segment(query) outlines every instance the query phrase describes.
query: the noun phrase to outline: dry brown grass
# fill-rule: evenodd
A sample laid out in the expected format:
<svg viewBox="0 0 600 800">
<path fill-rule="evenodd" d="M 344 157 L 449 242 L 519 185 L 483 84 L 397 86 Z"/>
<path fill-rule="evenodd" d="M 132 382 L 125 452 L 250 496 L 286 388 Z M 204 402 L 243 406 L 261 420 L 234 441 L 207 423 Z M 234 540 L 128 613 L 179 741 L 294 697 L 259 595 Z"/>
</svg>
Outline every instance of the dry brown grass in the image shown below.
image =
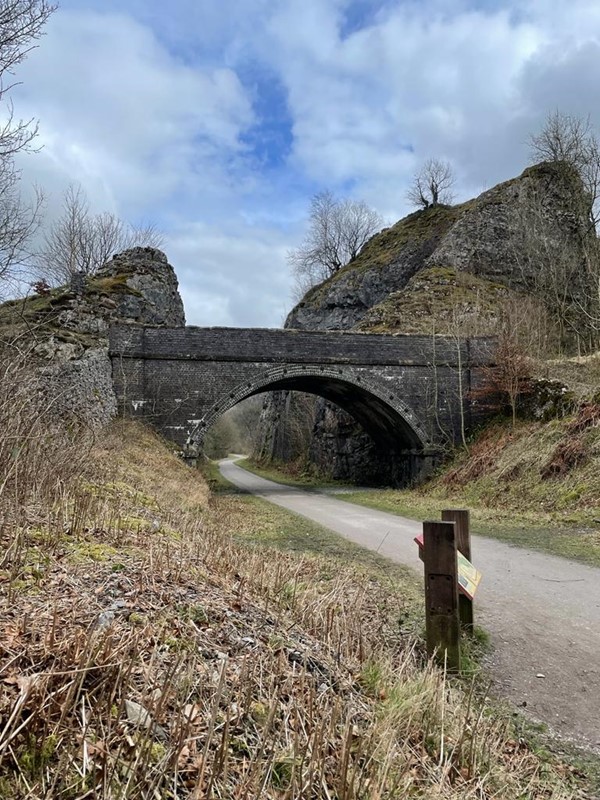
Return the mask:
<svg viewBox="0 0 600 800">
<path fill-rule="evenodd" d="M 0 499 L 4 513 L 17 514 L 33 503 L 46 504 L 58 484 L 66 482 L 79 473 L 92 441 L 91 433 L 82 428 L 76 420 L 57 420 L 53 408 L 53 398 L 46 396 L 44 382 L 30 364 L 29 352 L 20 350 L 16 344 L 10 345 L 0 343 Z"/>
<path fill-rule="evenodd" d="M 580 356 L 543 361 L 535 363 L 536 374 L 542 377 L 556 380 L 568 386 L 570 390 L 574 391 L 579 398 L 589 397 L 599 390 L 600 382 L 600 351 L 586 356 Z"/>
<path fill-rule="evenodd" d="M 455 466 L 444 472 L 439 481 L 441 485 L 449 487 L 458 487 L 465 486 L 488 474 L 496 465 L 502 451 L 509 447 L 514 434 L 505 425 L 499 424 L 487 427 L 469 449 L 468 456 L 464 458 Z"/>
<path fill-rule="evenodd" d="M 577 468 L 583 466 L 589 459 L 590 455 L 584 441 L 580 437 L 574 436 L 572 438 L 564 439 L 559 442 L 548 461 L 540 470 L 540 475 L 542 480 L 547 480 L 551 478 L 561 478 Z"/>
<path fill-rule="evenodd" d="M 324 559 L 284 553 L 238 541 L 234 534 L 261 528 L 260 509 L 238 497 L 210 498 L 199 475 L 184 467 L 154 435 L 133 424 L 118 423 L 94 448 L 78 479 L 58 480 L 52 492 L 32 493 L 23 514 L 2 527 L 0 655 L 0 797 L 67 800 L 134 798 L 317 798 L 342 800 L 411 797 L 455 799 L 564 798 L 572 796 L 564 769 L 541 762 L 522 741 L 513 739 L 510 722 L 493 714 L 472 691 L 426 662 L 419 641 L 401 626 L 408 602 L 402 591 L 372 573 Z"/>
</svg>

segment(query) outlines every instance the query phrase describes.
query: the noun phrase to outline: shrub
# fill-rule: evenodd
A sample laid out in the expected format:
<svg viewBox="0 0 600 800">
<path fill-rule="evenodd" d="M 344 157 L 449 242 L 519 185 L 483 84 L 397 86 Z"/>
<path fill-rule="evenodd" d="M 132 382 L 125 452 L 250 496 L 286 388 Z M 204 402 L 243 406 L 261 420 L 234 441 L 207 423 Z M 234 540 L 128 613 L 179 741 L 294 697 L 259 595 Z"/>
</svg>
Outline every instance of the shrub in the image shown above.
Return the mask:
<svg viewBox="0 0 600 800">
<path fill-rule="evenodd" d="M 589 452 L 584 443 L 580 438 L 570 438 L 561 440 L 558 444 L 549 460 L 541 470 L 540 473 L 543 480 L 563 476 L 575 468 L 584 464 L 589 459 Z"/>
</svg>

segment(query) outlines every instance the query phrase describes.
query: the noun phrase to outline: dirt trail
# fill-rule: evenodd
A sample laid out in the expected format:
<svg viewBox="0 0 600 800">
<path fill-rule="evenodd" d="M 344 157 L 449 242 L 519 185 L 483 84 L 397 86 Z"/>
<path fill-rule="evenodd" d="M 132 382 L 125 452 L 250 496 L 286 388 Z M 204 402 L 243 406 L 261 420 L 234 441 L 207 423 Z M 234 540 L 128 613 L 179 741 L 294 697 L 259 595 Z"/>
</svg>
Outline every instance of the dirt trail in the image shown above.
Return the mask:
<svg viewBox="0 0 600 800">
<path fill-rule="evenodd" d="M 501 694 L 525 709 L 534 719 L 545 722 L 556 734 L 600 753 L 600 570 L 546 554 L 514 547 L 492 539 L 473 537 L 471 558 L 484 575 L 476 605 L 477 620 L 491 635 L 493 643 L 492 672 Z M 263 479 L 237 466 L 231 458 L 221 462 L 220 469 L 225 478 L 238 487 L 306 517 L 361 545 L 422 571 L 413 537 L 422 530 L 419 522 L 344 502 L 324 493 L 293 488 Z"/>
</svg>

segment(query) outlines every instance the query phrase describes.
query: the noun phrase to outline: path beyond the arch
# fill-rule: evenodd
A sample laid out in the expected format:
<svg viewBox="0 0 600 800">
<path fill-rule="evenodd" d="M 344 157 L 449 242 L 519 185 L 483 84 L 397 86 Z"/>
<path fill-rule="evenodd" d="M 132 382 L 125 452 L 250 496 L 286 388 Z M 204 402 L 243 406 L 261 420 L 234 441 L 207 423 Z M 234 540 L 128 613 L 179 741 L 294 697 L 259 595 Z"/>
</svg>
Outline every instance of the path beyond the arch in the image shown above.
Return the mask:
<svg viewBox="0 0 600 800">
<path fill-rule="evenodd" d="M 562 737 L 600 753 L 600 570 L 539 552 L 514 547 L 492 539 L 473 536 L 472 549 L 473 561 L 484 575 L 476 604 L 477 622 L 490 633 L 494 647 L 491 669 L 498 692 Z M 222 475 L 239 488 L 308 518 L 356 543 L 423 572 L 413 537 L 421 532 L 421 523 L 384 512 L 351 504 L 322 492 L 297 489 L 263 479 L 237 466 L 231 458 L 219 463 Z"/>
</svg>

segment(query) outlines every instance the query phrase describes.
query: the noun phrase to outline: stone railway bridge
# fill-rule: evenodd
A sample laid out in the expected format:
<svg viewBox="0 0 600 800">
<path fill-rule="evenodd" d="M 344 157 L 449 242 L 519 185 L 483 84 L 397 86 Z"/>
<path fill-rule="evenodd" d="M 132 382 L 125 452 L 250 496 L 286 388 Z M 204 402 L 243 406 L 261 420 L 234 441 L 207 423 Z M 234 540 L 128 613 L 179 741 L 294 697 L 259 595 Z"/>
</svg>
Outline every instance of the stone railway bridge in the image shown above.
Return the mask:
<svg viewBox="0 0 600 800">
<path fill-rule="evenodd" d="M 172 328 L 119 325 L 111 328 L 109 344 L 115 390 L 121 412 L 150 421 L 161 433 L 180 446 L 186 458 L 195 459 L 201 451 L 203 439 L 208 429 L 222 414 L 247 397 L 273 390 L 297 390 L 325 397 L 351 414 L 379 445 L 387 449 L 400 464 L 404 480 L 412 480 L 429 471 L 447 447 L 483 420 L 484 410 L 471 401 L 471 391 L 484 380 L 484 367 L 492 362 L 492 339 L 457 339 L 438 336 L 396 335 L 280 329 Z"/>
</svg>

